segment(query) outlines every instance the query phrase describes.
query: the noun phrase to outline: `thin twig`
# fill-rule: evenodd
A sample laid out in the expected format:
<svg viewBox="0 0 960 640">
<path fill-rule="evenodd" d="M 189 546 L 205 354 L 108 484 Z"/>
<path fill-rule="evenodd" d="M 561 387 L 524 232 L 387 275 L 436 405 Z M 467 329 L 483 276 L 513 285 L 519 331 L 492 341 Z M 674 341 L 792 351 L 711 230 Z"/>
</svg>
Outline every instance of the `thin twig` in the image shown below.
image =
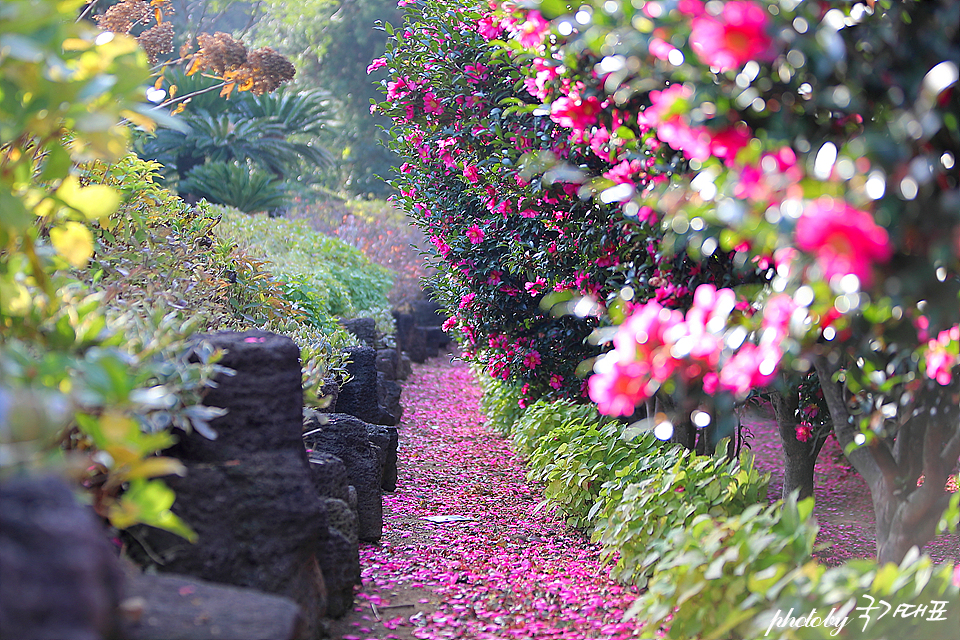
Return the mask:
<svg viewBox="0 0 960 640">
<path fill-rule="evenodd" d="M 242 40 L 249 30 L 253 25 L 255 21 L 256 16 L 259 10 L 262 5 L 262 0 L 260 0 L 251 8 L 250 17 L 248 22 L 241 32 L 238 39 Z"/>
<path fill-rule="evenodd" d="M 187 94 L 170 99 L 155 106 L 153 109 L 160 109 L 181 101 L 221 88 L 229 84 L 227 81 L 223 81 L 222 83 Z"/>
<path fill-rule="evenodd" d="M 376 606 L 373 602 L 369 602 L 370 606 L 373 613 L 375 617 L 378 621 L 382 621 L 382 619 Z"/>
<path fill-rule="evenodd" d="M 100 0 L 91 0 L 89 3 L 81 13 L 75 22 L 79 22 L 86 17 L 88 13 L 90 13 L 94 7 Z"/>
</svg>

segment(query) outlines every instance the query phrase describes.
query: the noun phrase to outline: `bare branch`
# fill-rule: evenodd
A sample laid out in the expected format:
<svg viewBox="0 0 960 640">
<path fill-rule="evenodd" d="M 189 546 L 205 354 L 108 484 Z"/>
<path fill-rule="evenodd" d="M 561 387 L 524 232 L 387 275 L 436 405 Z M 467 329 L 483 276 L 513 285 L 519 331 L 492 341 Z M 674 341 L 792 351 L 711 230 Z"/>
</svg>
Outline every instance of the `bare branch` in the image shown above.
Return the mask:
<svg viewBox="0 0 960 640">
<path fill-rule="evenodd" d="M 219 89 L 227 85 L 228 81 L 224 81 L 218 84 L 186 94 L 169 99 L 153 107 L 153 109 L 160 109 L 184 100 Z"/>
<path fill-rule="evenodd" d="M 75 22 L 79 22 L 85 18 L 86 18 L 88 14 L 92 11 L 95 6 L 100 0 L 91 0 L 81 13 Z"/>
<path fill-rule="evenodd" d="M 243 38 L 256 21 L 256 17 L 262 5 L 262 0 L 258 0 L 255 5 L 251 8 L 249 20 L 241 32 L 238 39 L 243 39 Z"/>
</svg>

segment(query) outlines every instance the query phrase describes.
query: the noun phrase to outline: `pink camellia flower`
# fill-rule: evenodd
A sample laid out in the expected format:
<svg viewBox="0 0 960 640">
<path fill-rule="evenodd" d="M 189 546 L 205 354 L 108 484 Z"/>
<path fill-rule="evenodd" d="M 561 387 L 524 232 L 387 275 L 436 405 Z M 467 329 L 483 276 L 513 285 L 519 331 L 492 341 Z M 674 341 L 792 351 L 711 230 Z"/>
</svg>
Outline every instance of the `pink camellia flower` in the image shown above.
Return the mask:
<svg viewBox="0 0 960 640">
<path fill-rule="evenodd" d="M 795 232 L 796 246 L 803 251 L 813 253 L 827 280 L 849 274 L 855 274 L 863 287 L 868 287 L 872 282 L 872 264 L 888 261 L 892 255 L 892 250 L 886 230 L 875 223 L 870 213 L 855 209 L 844 202 L 824 197 L 807 206 L 797 223 Z"/>
<path fill-rule="evenodd" d="M 539 352 L 532 350 L 525 355 L 523 362 L 524 366 L 530 369 L 534 369 L 541 364 L 541 358 Z"/>
<path fill-rule="evenodd" d="M 704 13 L 704 3 L 700 0 L 679 0 L 678 5 L 678 9 L 681 13 L 695 17 Z"/>
<path fill-rule="evenodd" d="M 676 48 L 674 46 L 659 38 L 652 38 L 648 45 L 648 50 L 654 57 L 663 61 L 668 61 L 670 53 Z"/>
<path fill-rule="evenodd" d="M 789 323 L 792 315 L 798 306 L 791 296 L 784 294 L 779 294 L 770 298 L 763 306 L 763 315 L 761 327 L 765 330 L 770 330 L 774 339 L 780 339 L 784 337 L 788 334 Z"/>
<path fill-rule="evenodd" d="M 387 61 L 383 58 L 376 58 L 368 65 L 366 69 L 366 73 L 369 74 L 378 69 L 387 66 Z"/>
<path fill-rule="evenodd" d="M 407 79 L 403 77 L 399 77 L 394 81 L 388 81 L 387 86 L 387 92 L 386 97 L 388 101 L 392 101 L 396 100 L 404 95 L 408 92 L 409 86 Z"/>
<path fill-rule="evenodd" d="M 752 343 L 745 343 L 721 369 L 719 381 L 721 388 L 731 391 L 740 396 L 744 396 L 752 389 L 768 386 L 773 380 L 777 372 L 782 355 L 778 348 L 771 344 L 765 344 L 758 346 Z"/>
<path fill-rule="evenodd" d="M 727 127 L 713 136 L 711 140 L 710 147 L 712 155 L 730 162 L 734 161 L 740 150 L 748 144 L 752 137 L 751 129 L 746 124 L 741 122 L 736 125 Z"/>
<path fill-rule="evenodd" d="M 574 92 L 569 95 L 555 100 L 551 106 L 551 120 L 562 126 L 581 131 L 596 123 L 597 116 L 601 109 L 600 100 L 594 96 L 583 98 Z"/>
<path fill-rule="evenodd" d="M 470 183 L 475 184 L 479 181 L 479 174 L 478 169 L 476 165 L 466 165 L 463 170 L 463 174 L 467 179 Z"/>
<path fill-rule="evenodd" d="M 636 184 L 637 181 L 635 176 L 643 172 L 644 166 L 643 161 L 639 160 L 624 160 L 602 175 L 604 177 L 618 184 Z"/>
<path fill-rule="evenodd" d="M 956 344 L 951 352 L 949 348 L 951 344 L 960 341 L 960 324 L 947 330 L 941 331 L 935 340 L 928 341 L 928 350 L 925 357 L 925 363 L 926 373 L 928 377 L 935 380 L 941 385 L 946 386 L 952 382 L 952 370 L 960 361 L 960 357 L 956 353 Z"/>
<path fill-rule="evenodd" d="M 627 416 L 632 415 L 637 404 L 647 399 L 648 395 L 646 389 L 648 377 L 644 373 L 640 364 L 635 362 L 624 364 L 615 361 L 609 371 L 597 373 L 590 377 L 588 382 L 589 396 L 598 406 L 598 410 L 605 415 L 620 416 Z"/>
<path fill-rule="evenodd" d="M 803 442 L 807 442 L 812 435 L 812 426 L 808 423 L 803 422 L 795 427 L 795 436 L 798 441 Z"/>
<path fill-rule="evenodd" d="M 688 109 L 687 100 L 693 95 L 693 90 L 685 85 L 675 84 L 661 91 L 650 92 L 651 105 L 637 116 L 638 125 L 654 128 L 658 139 L 676 149 L 684 152 L 688 157 L 701 161 L 707 160 L 710 156 L 711 138 L 705 127 L 691 127 L 686 116 Z"/>
<path fill-rule="evenodd" d="M 477 31 L 485 40 L 492 40 L 496 39 L 500 36 L 501 26 L 498 19 L 494 16 L 486 16 L 477 23 Z"/>
<path fill-rule="evenodd" d="M 428 92 L 423 96 L 424 110 L 427 114 L 440 115 L 443 113 L 443 109 L 439 101 L 433 92 Z"/>
<path fill-rule="evenodd" d="M 517 26 L 517 32 L 516 36 L 520 43 L 523 47 L 532 49 L 539 48 L 543 43 L 544 39 L 550 28 L 550 22 L 543 18 L 539 11 L 534 10 L 527 13 L 526 20 Z"/>
<path fill-rule="evenodd" d="M 721 71 L 738 68 L 746 62 L 753 59 L 766 59 L 772 42 L 767 30 L 769 21 L 766 13 L 760 4 L 747 0 L 732 0 L 723 4 L 719 15 L 715 16 L 704 13 L 694 18 L 691 25 L 690 45 L 702 62 Z"/>
<path fill-rule="evenodd" d="M 562 375 L 557 374 L 553 374 L 550 379 L 549 385 L 551 388 L 559 390 L 562 386 L 564 379 Z"/>
<path fill-rule="evenodd" d="M 475 84 L 480 82 L 489 78 L 488 70 L 486 66 L 478 62 L 476 65 L 466 65 L 464 69 L 468 81 Z"/>
<path fill-rule="evenodd" d="M 485 236 L 484 232 L 478 225 L 474 224 L 466 230 L 466 235 L 472 244 L 478 244 L 483 241 Z"/>
<path fill-rule="evenodd" d="M 542 277 L 537 277 L 535 281 L 531 282 L 526 282 L 524 286 L 526 290 L 530 295 L 535 297 L 544 291 L 546 287 L 546 280 Z"/>
</svg>

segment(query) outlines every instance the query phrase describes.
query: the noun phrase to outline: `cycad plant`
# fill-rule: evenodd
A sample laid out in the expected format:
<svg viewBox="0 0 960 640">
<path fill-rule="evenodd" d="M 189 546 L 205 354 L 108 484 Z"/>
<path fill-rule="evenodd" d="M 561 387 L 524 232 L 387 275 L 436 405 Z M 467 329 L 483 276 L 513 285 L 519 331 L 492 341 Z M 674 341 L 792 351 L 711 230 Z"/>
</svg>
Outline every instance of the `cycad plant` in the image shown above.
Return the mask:
<svg viewBox="0 0 960 640">
<path fill-rule="evenodd" d="M 233 161 L 210 161 L 195 167 L 189 171 L 186 178 L 180 182 L 181 192 L 193 194 L 211 201 L 230 206 L 246 213 L 252 213 L 277 210 L 288 204 L 288 195 L 282 180 L 269 173 L 245 163 L 240 163 Z"/>
<path fill-rule="evenodd" d="M 161 162 L 166 168 L 165 176 L 182 196 L 204 197 L 211 201 L 235 206 L 245 211 L 260 211 L 235 204 L 287 200 L 294 190 L 311 181 L 318 169 L 331 164 L 331 158 L 321 145 L 321 139 L 333 122 L 328 111 L 328 101 L 320 91 L 293 93 L 282 91 L 258 96 L 247 93 L 236 95 L 228 101 L 216 96 L 215 92 L 198 94 L 186 104 L 186 108 L 179 116 L 185 130 L 158 129 L 155 136 L 142 141 L 139 152 L 142 157 Z M 180 74 L 174 80 L 181 94 L 196 93 L 215 84 L 211 79 Z"/>
</svg>

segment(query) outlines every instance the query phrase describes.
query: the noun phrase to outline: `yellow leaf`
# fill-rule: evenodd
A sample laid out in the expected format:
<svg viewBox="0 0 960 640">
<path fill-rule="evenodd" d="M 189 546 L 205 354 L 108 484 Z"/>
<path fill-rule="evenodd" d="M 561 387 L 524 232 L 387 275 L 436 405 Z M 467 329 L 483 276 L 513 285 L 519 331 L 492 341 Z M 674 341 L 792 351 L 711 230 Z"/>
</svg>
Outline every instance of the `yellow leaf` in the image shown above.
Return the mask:
<svg viewBox="0 0 960 640">
<path fill-rule="evenodd" d="M 254 85 L 253 78 L 249 78 L 243 82 L 239 87 L 239 91 L 248 91 L 252 89 Z"/>
<path fill-rule="evenodd" d="M 61 210 L 62 210 L 51 198 L 45 198 L 38 203 L 33 209 L 34 214 L 39 217 L 45 217 Z"/>
<path fill-rule="evenodd" d="M 121 111 L 121 115 L 129 121 L 146 131 L 153 133 L 156 129 L 156 124 L 154 120 L 142 114 L 129 110 Z"/>
<path fill-rule="evenodd" d="M 92 220 L 106 217 L 115 211 L 120 204 L 121 198 L 117 190 L 105 185 L 94 185 L 87 187 L 81 187 L 78 179 L 74 176 L 68 176 L 62 183 L 55 195 L 66 204 L 82 213 L 87 219 Z"/>
<path fill-rule="evenodd" d="M 130 447 L 122 445 L 113 445 L 102 448 L 112 458 L 113 464 L 109 466 L 114 473 L 114 484 L 118 484 L 126 480 L 128 474 L 124 473 L 115 473 L 123 470 L 125 466 L 128 468 L 139 463 L 141 458 L 138 452 Z"/>
<path fill-rule="evenodd" d="M 171 99 L 175 97 L 177 93 L 178 89 L 178 85 L 171 85 L 169 88 L 169 96 Z"/>
<path fill-rule="evenodd" d="M 51 229 L 50 233 L 51 241 L 57 252 L 73 266 L 80 269 L 86 265 L 93 254 L 93 237 L 91 231 L 83 224 L 73 221 L 68 221 L 62 226 Z"/>
<path fill-rule="evenodd" d="M 189 76 L 194 74 L 199 71 L 202 63 L 202 59 L 199 54 L 194 56 L 192 64 L 188 70 L 186 75 Z"/>
<path fill-rule="evenodd" d="M 161 74 L 157 79 L 154 86 L 155 89 L 160 90 L 164 81 L 164 76 Z"/>
<path fill-rule="evenodd" d="M 139 478 L 147 478 L 160 477 L 170 475 L 178 475 L 183 476 L 186 472 L 186 468 L 179 460 L 169 457 L 151 457 L 132 464 L 126 475 L 128 479 Z"/>
<path fill-rule="evenodd" d="M 162 13 L 160 8 L 156 6 L 155 11 L 155 17 L 157 24 L 163 23 L 162 22 Z"/>
<path fill-rule="evenodd" d="M 173 116 L 177 115 L 185 110 L 185 103 L 180 103 L 172 110 L 170 115 Z"/>
<path fill-rule="evenodd" d="M 133 432 L 138 430 L 132 419 L 117 411 L 113 410 L 109 410 L 104 413 L 100 419 L 100 424 L 103 435 L 109 440 L 115 442 L 119 442 L 124 440 Z"/>
<path fill-rule="evenodd" d="M 65 51 L 82 51 L 90 48 L 91 42 L 87 40 L 76 38 L 68 38 L 63 41 L 62 46 Z"/>
<path fill-rule="evenodd" d="M 224 97 L 228 99 L 236 86 L 236 83 L 231 83 L 224 86 L 220 93 L 220 97 Z"/>
</svg>

